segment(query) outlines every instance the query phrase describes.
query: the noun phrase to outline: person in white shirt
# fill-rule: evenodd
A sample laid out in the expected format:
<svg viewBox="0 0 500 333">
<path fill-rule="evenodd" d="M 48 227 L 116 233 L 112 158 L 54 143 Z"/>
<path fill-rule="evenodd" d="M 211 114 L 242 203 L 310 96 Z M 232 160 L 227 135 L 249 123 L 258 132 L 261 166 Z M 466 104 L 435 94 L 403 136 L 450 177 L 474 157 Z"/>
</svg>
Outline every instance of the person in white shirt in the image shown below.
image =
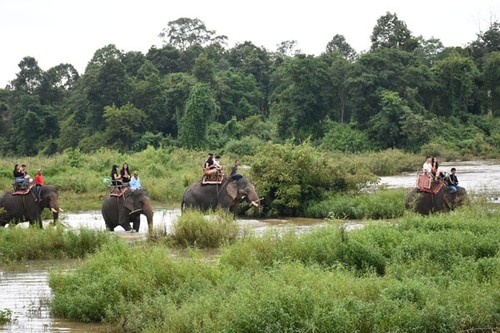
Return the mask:
<svg viewBox="0 0 500 333">
<path fill-rule="evenodd" d="M 431 156 L 427 156 L 426 159 L 425 164 L 424 162 L 422 169 L 423 167 L 423 172 L 426 174 L 430 174 L 432 171 L 432 158 Z"/>
<path fill-rule="evenodd" d="M 134 171 L 132 178 L 130 180 L 129 185 L 132 190 L 140 189 L 141 188 L 141 184 L 140 179 L 138 175 L 138 170 Z"/>
</svg>

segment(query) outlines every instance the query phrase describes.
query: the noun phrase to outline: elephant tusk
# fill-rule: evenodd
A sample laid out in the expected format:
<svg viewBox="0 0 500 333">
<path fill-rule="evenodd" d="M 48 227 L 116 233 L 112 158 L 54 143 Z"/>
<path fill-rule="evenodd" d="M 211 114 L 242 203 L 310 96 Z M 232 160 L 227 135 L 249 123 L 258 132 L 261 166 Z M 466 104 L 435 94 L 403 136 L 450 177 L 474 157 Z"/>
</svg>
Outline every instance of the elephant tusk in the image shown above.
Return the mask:
<svg viewBox="0 0 500 333">
<path fill-rule="evenodd" d="M 138 209 L 133 211 L 132 211 L 128 214 L 130 215 L 137 212 L 144 210 L 142 209 Z"/>
<path fill-rule="evenodd" d="M 51 208 L 51 210 L 53 213 L 57 213 L 58 212 L 55 208 Z"/>
<path fill-rule="evenodd" d="M 61 208 L 59 208 L 60 213 L 61 212 L 63 212 L 65 211 Z"/>
<path fill-rule="evenodd" d="M 255 207 L 259 207 L 259 204 L 255 201 L 251 201 L 251 205 L 253 205 Z"/>
</svg>

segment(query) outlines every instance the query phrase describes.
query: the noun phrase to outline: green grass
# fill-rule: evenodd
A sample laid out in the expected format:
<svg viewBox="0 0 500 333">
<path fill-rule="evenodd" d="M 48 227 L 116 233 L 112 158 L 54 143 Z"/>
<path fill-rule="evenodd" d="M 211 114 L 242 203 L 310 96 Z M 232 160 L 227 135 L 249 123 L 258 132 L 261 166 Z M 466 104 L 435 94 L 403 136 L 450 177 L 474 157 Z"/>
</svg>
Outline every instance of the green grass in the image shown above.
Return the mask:
<svg viewBox="0 0 500 333">
<path fill-rule="evenodd" d="M 60 224 L 56 227 L 49 227 L 42 230 L 36 227 L 25 228 L 0 228 L 0 263 L 5 263 L 14 261 L 52 259 L 77 258 L 84 258 L 87 254 L 95 252 L 100 247 L 111 240 L 111 235 L 107 232 L 84 229 L 76 230 L 65 230 Z"/>
<path fill-rule="evenodd" d="M 374 193 L 364 193 L 356 195 L 351 195 L 339 194 L 320 202 L 310 204 L 306 210 L 306 216 L 320 218 L 325 218 L 330 217 L 342 219 L 390 219 L 403 216 L 405 212 L 405 198 L 407 190 L 403 189 L 390 190 L 379 190 Z"/>
<path fill-rule="evenodd" d="M 189 246 L 201 248 L 217 248 L 227 243 L 233 242 L 238 235 L 239 228 L 234 218 L 233 214 L 226 211 L 219 210 L 208 215 L 195 210 L 186 210 L 177 219 L 174 223 L 174 228 L 173 237 L 178 244 L 185 246 Z"/>
<path fill-rule="evenodd" d="M 106 244 L 81 267 L 70 273 L 51 272 L 50 284 L 54 291 L 53 308 L 57 314 L 77 320 L 107 322 L 126 332 L 387 332 L 455 332 L 483 328 L 498 329 L 500 325 L 500 229 L 497 212 L 478 208 L 461 208 L 454 212 L 426 217 L 408 214 L 392 223 L 373 223 L 360 230 L 346 232 L 341 222 L 332 221 L 328 226 L 300 235 L 290 232 L 284 235 L 271 231 L 263 237 L 246 236 L 225 247 L 219 259 L 215 262 L 198 255 L 185 257 L 177 255 L 163 245 L 148 243 L 130 246 L 119 239 Z"/>
</svg>

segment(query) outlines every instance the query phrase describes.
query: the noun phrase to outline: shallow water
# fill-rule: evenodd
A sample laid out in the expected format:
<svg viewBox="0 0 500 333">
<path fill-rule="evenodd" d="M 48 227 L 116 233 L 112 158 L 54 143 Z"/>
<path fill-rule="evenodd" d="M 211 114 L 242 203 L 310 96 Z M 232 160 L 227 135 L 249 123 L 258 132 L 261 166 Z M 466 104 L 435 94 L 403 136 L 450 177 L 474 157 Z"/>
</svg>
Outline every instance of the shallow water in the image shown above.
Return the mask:
<svg viewBox="0 0 500 333">
<path fill-rule="evenodd" d="M 489 200 L 493 202 L 499 203 L 500 191 L 500 160 L 492 160 L 488 161 L 477 161 L 455 162 L 442 162 L 439 169 L 443 172 L 450 173 L 450 169 L 454 166 L 457 170 L 457 176 L 459 181 L 459 185 L 465 188 L 470 193 L 486 195 Z M 410 173 L 404 173 L 394 176 L 381 177 L 380 184 L 389 188 L 411 188 L 416 186 L 417 176 L 417 171 Z"/>
<path fill-rule="evenodd" d="M 6 325 L 0 326 L 0 332 L 112 332 L 106 326 L 80 323 L 54 317 L 49 311 L 48 304 L 52 296 L 48 283 L 48 271 L 61 263 L 49 262 L 24 264 L 13 269 L 0 267 L 0 310 L 9 309 L 13 311 L 13 322 Z M 492 161 L 449 163 L 442 163 L 442 170 L 448 172 L 451 167 L 456 167 L 460 185 L 465 187 L 471 193 L 483 193 L 494 202 L 499 202 L 500 192 L 500 160 Z M 300 218 L 284 218 L 280 219 L 237 219 L 242 230 L 249 230 L 257 235 L 261 235 L 270 230 L 276 230 L 281 233 L 292 229 L 300 233 L 308 232 L 319 226 L 327 225 L 325 221 L 320 219 Z M 83 227 L 92 229 L 105 230 L 105 225 L 100 211 L 62 213 L 60 218 L 64 224 L 75 229 Z M 180 209 L 163 209 L 155 208 L 154 220 L 155 228 L 164 228 L 170 234 L 176 219 L 180 214 Z M 381 178 L 380 185 L 390 188 L 410 188 L 416 185 L 416 172 Z M 126 239 L 142 239 L 147 237 L 147 223 L 145 217 L 141 215 L 141 224 L 139 233 L 127 233 L 120 227 L 115 228 L 115 233 Z M 365 221 L 348 221 L 344 224 L 346 229 L 350 230 L 362 227 Z M 18 227 L 27 227 L 28 223 L 22 223 Z M 51 221 L 44 221 L 45 226 Z"/>
<path fill-rule="evenodd" d="M 75 322 L 53 316 L 50 312 L 49 303 L 52 296 L 52 292 L 48 285 L 49 270 L 56 267 L 56 265 L 60 267 L 61 263 L 47 261 L 42 262 L 36 262 L 26 263 L 19 267 L 12 268 L 6 267 L 0 267 L 0 310 L 10 309 L 12 312 L 12 321 L 4 325 L 0 325 L 0 332 L 111 332 L 111 330 L 103 325 Z"/>
</svg>

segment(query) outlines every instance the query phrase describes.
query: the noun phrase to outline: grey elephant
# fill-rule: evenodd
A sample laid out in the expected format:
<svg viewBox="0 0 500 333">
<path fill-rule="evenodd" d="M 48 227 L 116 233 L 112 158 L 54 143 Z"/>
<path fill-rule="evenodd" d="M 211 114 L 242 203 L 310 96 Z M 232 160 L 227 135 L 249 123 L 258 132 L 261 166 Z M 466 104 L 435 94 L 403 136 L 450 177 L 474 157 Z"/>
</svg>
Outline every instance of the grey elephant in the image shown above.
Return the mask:
<svg viewBox="0 0 500 333">
<path fill-rule="evenodd" d="M 446 212 L 454 209 L 459 206 L 464 204 L 468 199 L 467 193 L 465 189 L 460 187 L 455 193 L 451 193 L 449 188 L 447 186 L 443 186 L 434 194 L 430 192 L 421 191 L 417 188 L 413 188 L 406 196 L 405 205 L 407 209 L 411 209 L 423 215 L 427 215 L 431 213 L 440 212 Z"/>
<path fill-rule="evenodd" d="M 40 200 L 37 200 L 34 187 L 29 190 L 26 194 L 13 194 L 20 192 L 6 191 L 0 199 L 0 207 L 4 209 L 0 214 L 0 226 L 4 226 L 9 223 L 13 222 L 28 221 L 32 225 L 36 223 L 43 229 L 41 215 L 43 209 L 47 208 L 51 210 L 53 215 L 53 223 L 55 224 L 58 219 L 58 215 L 60 210 L 58 200 L 58 191 L 53 185 L 45 185 L 41 187 Z"/>
<path fill-rule="evenodd" d="M 184 193 L 181 208 L 182 211 L 187 208 L 193 208 L 205 211 L 220 207 L 224 209 L 228 209 L 232 212 L 236 214 L 238 209 L 238 204 L 242 199 L 250 203 L 258 209 L 260 200 L 252 183 L 245 176 L 237 180 L 225 176 L 220 184 L 202 184 L 201 180 L 191 185 Z"/>
<path fill-rule="evenodd" d="M 134 230 L 138 233 L 140 225 L 140 215 L 142 214 L 146 216 L 148 225 L 148 231 L 152 233 L 153 227 L 153 210 L 151 200 L 146 189 L 127 189 L 126 191 L 119 195 L 112 193 L 110 194 L 104 199 L 101 210 L 107 230 L 114 231 L 115 227 L 119 226 L 123 227 L 126 231 Z"/>
</svg>

